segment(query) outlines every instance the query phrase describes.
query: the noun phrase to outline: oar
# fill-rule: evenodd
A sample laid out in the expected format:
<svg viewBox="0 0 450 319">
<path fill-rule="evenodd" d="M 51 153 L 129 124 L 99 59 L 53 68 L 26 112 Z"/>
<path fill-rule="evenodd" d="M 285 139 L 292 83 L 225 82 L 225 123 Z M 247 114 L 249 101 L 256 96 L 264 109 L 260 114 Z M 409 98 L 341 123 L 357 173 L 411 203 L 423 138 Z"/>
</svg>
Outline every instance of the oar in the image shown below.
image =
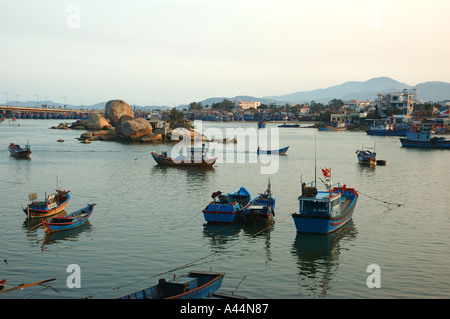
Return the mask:
<svg viewBox="0 0 450 319">
<path fill-rule="evenodd" d="M 56 280 L 56 278 L 51 278 L 53 279 L 49 279 L 33 283 L 27 284 L 23 284 L 16 287 L 11 288 L 3 290 L 0 291 L 0 294 L 6 292 L 18 289 L 20 289 L 37 285 L 52 281 Z"/>
</svg>

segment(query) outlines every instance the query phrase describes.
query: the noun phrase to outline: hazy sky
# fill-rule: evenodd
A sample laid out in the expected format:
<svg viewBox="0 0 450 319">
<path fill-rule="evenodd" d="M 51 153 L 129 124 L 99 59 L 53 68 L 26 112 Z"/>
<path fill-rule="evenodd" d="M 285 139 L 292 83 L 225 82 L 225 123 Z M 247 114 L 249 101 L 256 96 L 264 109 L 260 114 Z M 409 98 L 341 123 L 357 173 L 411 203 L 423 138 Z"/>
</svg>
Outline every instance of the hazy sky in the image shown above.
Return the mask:
<svg viewBox="0 0 450 319">
<path fill-rule="evenodd" d="M 44 0 L 0 0 L 0 101 L 15 101 L 20 93 L 19 102 L 46 98 L 63 103 L 66 96 L 68 104 L 87 105 L 119 98 L 131 104 L 175 106 L 214 97 L 233 97 L 237 95 L 265 96 L 279 95 L 328 87 L 350 81 L 365 81 L 374 77 L 387 76 L 410 85 L 434 80 L 450 82 L 450 0 L 370 0 L 339 1 L 333 0 L 96 0 L 83 1 Z"/>
</svg>

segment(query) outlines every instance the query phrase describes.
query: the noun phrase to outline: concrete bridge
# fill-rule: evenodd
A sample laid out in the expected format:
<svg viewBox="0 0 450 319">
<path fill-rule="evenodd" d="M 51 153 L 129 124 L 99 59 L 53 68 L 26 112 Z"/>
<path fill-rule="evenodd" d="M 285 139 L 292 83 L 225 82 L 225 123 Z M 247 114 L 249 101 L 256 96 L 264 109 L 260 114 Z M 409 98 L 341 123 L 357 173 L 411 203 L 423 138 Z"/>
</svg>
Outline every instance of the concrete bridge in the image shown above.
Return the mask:
<svg viewBox="0 0 450 319">
<path fill-rule="evenodd" d="M 55 115 L 74 115 L 78 116 L 82 114 L 92 113 L 85 110 L 75 109 L 52 108 L 42 107 L 34 107 L 14 106 L 10 106 L 0 105 L 0 117 L 10 118 L 24 115 L 24 114 L 33 116 L 36 115 L 42 115 L 42 114 L 46 115 L 50 114 Z"/>
</svg>

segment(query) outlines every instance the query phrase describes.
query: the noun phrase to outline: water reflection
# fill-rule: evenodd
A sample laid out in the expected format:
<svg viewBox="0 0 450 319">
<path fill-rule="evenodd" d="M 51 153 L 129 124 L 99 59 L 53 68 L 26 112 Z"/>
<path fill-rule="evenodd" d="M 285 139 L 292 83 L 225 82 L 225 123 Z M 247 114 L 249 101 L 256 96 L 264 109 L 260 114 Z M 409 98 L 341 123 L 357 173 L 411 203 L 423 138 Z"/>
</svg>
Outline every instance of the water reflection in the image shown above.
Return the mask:
<svg viewBox="0 0 450 319">
<path fill-rule="evenodd" d="M 227 225 L 225 224 L 215 224 L 207 223 L 203 225 L 204 229 L 203 230 L 203 236 L 209 239 L 209 243 L 213 251 L 222 250 L 228 246 L 232 242 L 239 238 L 239 236 L 242 230 L 242 223 L 237 222 L 237 223 Z"/>
<path fill-rule="evenodd" d="M 43 218 L 26 218 L 23 223 L 22 225 L 22 229 L 30 231 L 34 231 L 38 228 L 42 226 L 42 223 L 48 221 L 53 218 L 56 217 L 63 217 L 67 215 L 67 212 L 64 210 L 54 215 Z"/>
<path fill-rule="evenodd" d="M 272 222 L 249 223 L 239 219 L 238 222 L 231 224 L 214 224 L 208 223 L 204 224 L 204 228 L 203 233 L 204 237 L 209 239 L 209 243 L 213 252 L 222 252 L 236 244 L 252 239 L 256 242 L 263 243 L 263 247 L 265 252 L 265 259 L 266 263 L 272 259 L 271 255 L 271 233 L 274 229 L 274 223 Z M 253 242 L 249 244 L 252 248 Z"/>
<path fill-rule="evenodd" d="M 180 174 L 186 177 L 188 181 L 192 181 L 191 180 L 204 183 L 215 173 L 215 169 L 212 167 L 192 167 L 174 166 L 168 167 L 166 166 L 156 165 L 152 167 L 152 173 L 158 174 L 164 176 L 170 174 Z"/>
<path fill-rule="evenodd" d="M 357 232 L 352 220 L 348 224 L 341 229 L 331 234 L 325 235 L 297 233 L 296 238 L 291 250 L 292 255 L 297 259 L 297 265 L 299 270 L 298 275 L 300 294 L 307 292 L 310 297 L 326 297 L 331 286 L 332 281 L 339 265 L 339 257 L 342 243 L 346 240 L 352 240 L 356 238 Z"/>
<path fill-rule="evenodd" d="M 89 219 L 86 223 L 79 227 L 68 230 L 57 232 L 46 233 L 41 246 L 41 250 L 43 251 L 47 250 L 45 246 L 59 243 L 64 242 L 77 241 L 80 234 L 84 232 L 92 232 L 93 229 L 91 225 Z"/>
</svg>

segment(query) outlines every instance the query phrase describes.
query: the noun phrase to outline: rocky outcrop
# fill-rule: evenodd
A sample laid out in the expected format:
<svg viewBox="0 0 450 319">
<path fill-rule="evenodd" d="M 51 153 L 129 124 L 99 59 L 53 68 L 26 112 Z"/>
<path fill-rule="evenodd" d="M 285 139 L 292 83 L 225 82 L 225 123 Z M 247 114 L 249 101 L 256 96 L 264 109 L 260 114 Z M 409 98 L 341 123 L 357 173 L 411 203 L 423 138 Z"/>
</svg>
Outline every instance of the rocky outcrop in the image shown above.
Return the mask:
<svg viewBox="0 0 450 319">
<path fill-rule="evenodd" d="M 90 115 L 86 122 L 86 128 L 90 130 L 101 130 L 107 127 L 111 126 L 108 122 L 101 114 L 97 113 L 92 113 L 94 114 Z"/>
<path fill-rule="evenodd" d="M 86 128 L 86 122 L 87 121 L 83 120 L 78 119 L 77 121 L 71 124 L 70 128 L 73 129 L 81 129 L 85 130 Z"/>
<path fill-rule="evenodd" d="M 105 117 L 110 120 L 110 124 L 114 126 L 116 126 L 116 124 L 119 120 L 121 117 L 125 115 L 134 118 L 134 113 L 132 107 L 128 104 L 122 100 L 111 100 L 106 103 L 105 108 Z"/>
<path fill-rule="evenodd" d="M 121 137 L 125 140 L 130 140 L 135 141 L 144 136 L 148 135 L 152 133 L 152 127 L 149 122 L 142 118 L 131 119 L 127 116 L 125 116 L 118 121 L 118 125 L 116 125 L 115 130 L 116 134 Z"/>
</svg>

